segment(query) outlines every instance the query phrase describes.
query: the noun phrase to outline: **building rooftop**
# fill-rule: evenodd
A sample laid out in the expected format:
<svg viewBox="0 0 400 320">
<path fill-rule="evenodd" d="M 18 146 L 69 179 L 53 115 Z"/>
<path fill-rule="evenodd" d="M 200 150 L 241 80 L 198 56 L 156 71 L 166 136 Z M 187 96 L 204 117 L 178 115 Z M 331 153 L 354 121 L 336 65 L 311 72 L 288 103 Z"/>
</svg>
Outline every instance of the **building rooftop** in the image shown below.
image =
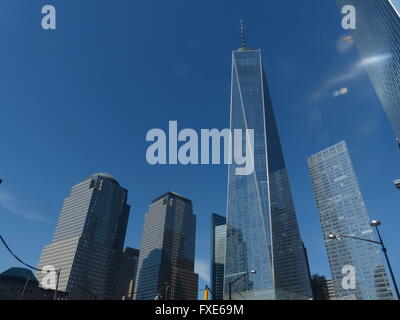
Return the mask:
<svg viewBox="0 0 400 320">
<path fill-rule="evenodd" d="M 37 280 L 32 271 L 28 269 L 22 268 L 14 267 L 7 270 L 0 274 L 0 278 L 6 277 L 10 277 L 19 278 L 26 280 L 27 279 L 35 281 L 37 281 Z"/>
<path fill-rule="evenodd" d="M 104 172 L 101 172 L 93 174 L 89 177 L 91 178 L 100 177 L 98 176 L 109 179 L 113 181 L 118 185 L 119 185 L 118 180 L 110 174 Z"/>
<path fill-rule="evenodd" d="M 176 197 L 191 203 L 193 202 L 191 200 L 186 198 L 182 196 L 177 193 L 173 192 L 168 192 L 158 197 L 152 201 L 153 203 L 157 201 L 162 198 L 169 196 L 169 197 L 173 196 L 171 197 Z"/>
</svg>

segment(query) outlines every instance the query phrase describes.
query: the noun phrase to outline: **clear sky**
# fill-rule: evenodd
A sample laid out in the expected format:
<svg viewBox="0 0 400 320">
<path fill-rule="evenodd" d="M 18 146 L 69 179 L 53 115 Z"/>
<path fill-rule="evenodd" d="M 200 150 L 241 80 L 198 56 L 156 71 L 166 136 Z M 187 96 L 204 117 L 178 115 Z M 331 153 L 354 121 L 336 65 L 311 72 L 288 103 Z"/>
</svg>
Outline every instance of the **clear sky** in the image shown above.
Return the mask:
<svg viewBox="0 0 400 320">
<path fill-rule="evenodd" d="M 2 0 L 0 6 L 0 36 L 3 44 L 0 53 L 0 175 L 4 180 L 0 188 L 0 231 L 18 255 L 32 265 L 37 263 L 43 246 L 51 241 L 62 204 L 71 187 L 96 172 L 103 171 L 113 174 L 129 192 L 129 201 L 132 207 L 125 245 L 139 248 L 144 215 L 152 199 L 167 191 L 175 191 L 193 200 L 197 221 L 196 267 L 201 277 L 201 286 L 208 280 L 210 247 L 210 216 L 213 211 L 225 215 L 227 166 L 149 166 L 145 157 L 147 131 L 153 128 L 168 129 L 168 120 L 177 120 L 179 128 L 228 128 L 230 87 L 231 50 L 240 47 L 239 24 L 240 17 L 245 20 L 248 45 L 262 51 L 303 239 L 308 250 L 312 273 L 330 274 L 306 162 L 306 157 L 343 139 L 347 142 L 370 216 L 383 220 L 382 230 L 396 273 L 400 279 L 399 238 L 399 214 L 400 192 L 395 190 L 392 181 L 400 176 L 400 152 L 395 145 L 394 134 L 364 70 L 355 68 L 359 61 L 358 51 L 339 39 L 347 34 L 341 28 L 341 16 L 333 0 L 241 1 L 178 0 L 160 1 L 105 0 L 79 1 L 56 1 Z M 41 7 L 46 4 L 55 4 L 57 11 L 57 31 L 41 30 Z M 19 264 L 0 245 L 0 271 Z M 340 88 L 348 88 L 347 94 L 333 96 Z"/>
</svg>

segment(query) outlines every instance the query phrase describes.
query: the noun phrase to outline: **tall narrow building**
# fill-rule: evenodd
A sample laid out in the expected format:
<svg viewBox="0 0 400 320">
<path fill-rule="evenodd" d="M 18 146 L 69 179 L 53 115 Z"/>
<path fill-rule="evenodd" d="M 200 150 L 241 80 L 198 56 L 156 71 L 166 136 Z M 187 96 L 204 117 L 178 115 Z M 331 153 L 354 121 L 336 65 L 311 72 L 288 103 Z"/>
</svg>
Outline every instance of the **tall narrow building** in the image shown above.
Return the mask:
<svg viewBox="0 0 400 320">
<path fill-rule="evenodd" d="M 252 49 L 246 45 L 242 23 L 242 47 L 232 52 L 232 63 L 230 125 L 231 129 L 254 129 L 254 172 L 249 175 L 236 175 L 236 170 L 239 166 L 235 164 L 230 165 L 228 173 L 226 258 L 224 284 L 224 294 L 227 299 L 230 283 L 236 281 L 232 288 L 232 299 L 306 299 L 312 297 L 311 285 L 290 188 L 289 181 L 275 119 L 260 50 Z M 242 276 L 255 269 L 256 274 Z"/>
<path fill-rule="evenodd" d="M 194 272 L 196 217 L 193 213 L 192 201 L 172 192 L 168 192 L 154 200 L 145 216 L 136 281 L 135 300 L 152 300 L 156 299 L 171 300 L 197 300 L 198 291 L 198 275 Z"/>
<path fill-rule="evenodd" d="M 140 250 L 127 247 L 122 251 L 115 251 L 110 268 L 108 274 L 106 288 L 107 295 L 105 298 L 109 300 L 133 300 L 133 296 L 136 278 L 138 261 L 139 257 Z"/>
<path fill-rule="evenodd" d="M 350 236 L 376 240 L 372 229 L 369 223 L 369 219 L 365 205 L 352 164 L 346 143 L 343 141 L 309 157 L 307 161 L 318 209 L 332 276 L 336 299 L 355 299 L 360 300 L 383 299 L 392 299 L 392 294 L 380 253 L 380 247 L 373 243 L 347 238 L 342 238 L 338 240 L 332 240 L 328 239 L 329 234 Z M 354 266 L 356 274 L 356 289 L 349 289 L 341 284 L 344 276 L 342 269 L 346 266 Z"/>
<path fill-rule="evenodd" d="M 125 239 L 130 207 L 127 203 L 127 190 L 120 186 L 116 179 L 107 173 L 97 173 L 89 177 L 84 181 L 74 186 L 69 197 L 65 199 L 56 229 L 51 243 L 43 248 L 38 267 L 39 268 L 49 265 L 61 270 L 59 282 L 59 290 L 68 292 L 71 299 L 89 299 L 95 296 L 99 299 L 111 298 L 108 289 L 109 277 L 112 276 L 112 267 L 115 257 L 122 251 Z M 39 282 L 43 276 L 39 272 L 37 276 Z"/>
<path fill-rule="evenodd" d="M 213 295 L 213 300 L 223 300 L 223 293 L 224 271 L 225 258 L 226 226 L 226 218 L 214 213 L 211 217 L 211 267 L 210 269 L 211 288 Z"/>
<path fill-rule="evenodd" d="M 400 2 L 397 0 L 337 0 L 339 7 L 342 8 L 347 5 L 353 5 L 356 11 L 356 29 L 349 31 L 354 41 L 362 60 L 360 65 L 365 66 L 367 70 L 372 83 L 383 107 L 394 129 L 397 136 L 397 140 L 400 147 L 400 41 L 399 37 L 400 31 Z"/>
<path fill-rule="evenodd" d="M 118 280 L 117 284 L 118 291 L 117 298 L 125 300 L 133 300 L 134 291 L 137 272 L 138 261 L 139 259 L 140 250 L 128 247 L 123 250 L 122 261 L 120 271 L 117 278 Z"/>
</svg>

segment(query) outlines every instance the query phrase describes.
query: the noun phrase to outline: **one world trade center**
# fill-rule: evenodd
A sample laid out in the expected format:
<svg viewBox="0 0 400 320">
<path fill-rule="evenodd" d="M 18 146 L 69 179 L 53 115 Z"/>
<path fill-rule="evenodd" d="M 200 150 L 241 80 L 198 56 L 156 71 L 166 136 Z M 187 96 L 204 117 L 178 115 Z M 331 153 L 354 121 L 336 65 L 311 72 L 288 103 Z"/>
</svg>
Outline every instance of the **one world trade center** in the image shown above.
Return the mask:
<svg viewBox="0 0 400 320">
<path fill-rule="evenodd" d="M 286 168 L 273 110 L 260 50 L 252 49 L 246 45 L 242 22 L 242 47 L 232 52 L 232 58 L 230 122 L 231 129 L 254 130 L 254 172 L 249 175 L 236 175 L 237 164 L 230 164 L 228 173 L 226 253 L 224 283 L 224 299 L 243 299 L 281 300 L 298 299 L 308 299 L 312 297 L 308 267 L 305 251 L 300 235 Z"/>
</svg>

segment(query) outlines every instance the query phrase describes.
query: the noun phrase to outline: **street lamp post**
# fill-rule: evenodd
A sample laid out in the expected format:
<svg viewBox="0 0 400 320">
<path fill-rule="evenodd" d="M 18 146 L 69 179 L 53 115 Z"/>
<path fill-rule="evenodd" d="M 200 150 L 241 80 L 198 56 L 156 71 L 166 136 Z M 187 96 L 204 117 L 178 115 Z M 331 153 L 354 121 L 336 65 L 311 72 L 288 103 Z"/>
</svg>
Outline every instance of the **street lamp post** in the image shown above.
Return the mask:
<svg viewBox="0 0 400 320">
<path fill-rule="evenodd" d="M 53 300 L 57 300 L 58 289 L 60 276 L 61 270 L 62 269 L 58 269 L 56 272 L 57 279 L 56 280 L 56 285 L 54 293 Z"/>
<path fill-rule="evenodd" d="M 369 242 L 380 245 L 384 254 L 389 270 L 393 283 L 397 297 L 398 300 L 400 300 L 400 295 L 396 280 L 387 254 L 387 250 L 385 246 L 382 238 L 378 228 L 381 224 L 381 222 L 377 220 L 374 220 L 370 222 L 371 227 L 372 225 L 376 230 L 380 241 L 376 241 L 368 239 L 361 238 L 353 236 L 340 235 L 330 234 L 328 235 L 328 239 L 333 240 L 338 240 L 342 238 L 349 238 L 364 241 Z"/>
<path fill-rule="evenodd" d="M 241 279 L 245 276 L 251 274 L 256 274 L 256 270 L 253 270 L 249 272 L 245 272 L 239 277 L 233 281 L 230 281 L 229 284 L 229 300 L 232 300 L 232 288 L 233 284 L 237 282 L 237 281 Z"/>
</svg>

